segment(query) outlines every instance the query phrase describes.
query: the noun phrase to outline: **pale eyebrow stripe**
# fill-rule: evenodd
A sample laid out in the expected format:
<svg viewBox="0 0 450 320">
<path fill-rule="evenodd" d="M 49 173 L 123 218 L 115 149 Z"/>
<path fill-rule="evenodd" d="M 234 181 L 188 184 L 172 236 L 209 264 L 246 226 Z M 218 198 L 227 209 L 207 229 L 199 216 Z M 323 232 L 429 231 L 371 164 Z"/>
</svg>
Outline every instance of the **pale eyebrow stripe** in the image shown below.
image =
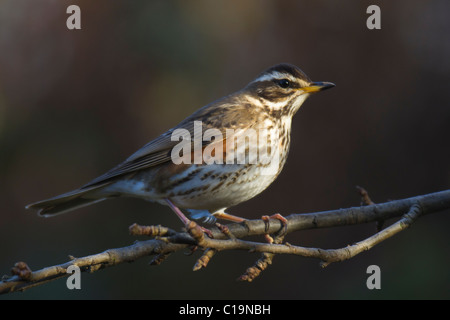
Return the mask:
<svg viewBox="0 0 450 320">
<path fill-rule="evenodd" d="M 277 79 L 287 79 L 293 82 L 295 82 L 295 78 L 291 75 L 286 73 L 282 73 L 275 71 L 272 72 L 268 74 L 265 74 L 255 79 L 252 83 L 254 82 L 271 81 Z"/>
</svg>

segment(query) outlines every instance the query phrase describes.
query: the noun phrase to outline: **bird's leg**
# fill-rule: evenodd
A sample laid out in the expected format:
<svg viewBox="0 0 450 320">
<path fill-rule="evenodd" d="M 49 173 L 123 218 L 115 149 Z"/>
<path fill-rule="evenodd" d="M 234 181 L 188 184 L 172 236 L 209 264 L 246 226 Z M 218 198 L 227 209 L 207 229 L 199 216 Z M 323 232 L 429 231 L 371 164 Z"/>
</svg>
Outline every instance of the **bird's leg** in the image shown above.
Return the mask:
<svg viewBox="0 0 450 320">
<path fill-rule="evenodd" d="M 165 199 L 169 206 L 175 213 L 183 223 L 185 225 L 187 225 L 190 221 L 182 212 L 179 208 L 174 205 L 169 199 Z"/>
<path fill-rule="evenodd" d="M 269 226 L 269 220 L 272 219 L 276 219 L 280 221 L 283 227 L 283 237 L 287 232 L 287 223 L 288 223 L 287 219 L 280 214 L 278 213 L 277 213 L 270 216 L 265 215 L 260 218 L 265 222 L 266 226 L 266 232 L 268 232 Z M 266 240 L 270 243 L 273 243 L 274 240 L 273 239 L 270 235 L 266 233 L 265 236 Z"/>
<path fill-rule="evenodd" d="M 165 199 L 169 206 L 175 213 L 183 223 L 186 227 L 191 222 L 182 212 L 179 208 L 172 203 L 169 199 Z M 200 227 L 204 233 L 205 232 L 208 236 L 212 238 L 213 237 L 212 234 L 210 230 L 200 226 Z"/>
</svg>

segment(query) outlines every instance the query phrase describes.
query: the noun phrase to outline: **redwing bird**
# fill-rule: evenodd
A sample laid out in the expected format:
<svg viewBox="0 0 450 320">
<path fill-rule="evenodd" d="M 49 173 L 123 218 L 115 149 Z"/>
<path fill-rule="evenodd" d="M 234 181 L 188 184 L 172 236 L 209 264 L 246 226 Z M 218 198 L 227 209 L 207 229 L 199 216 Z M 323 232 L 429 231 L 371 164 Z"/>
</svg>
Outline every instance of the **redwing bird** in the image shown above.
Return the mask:
<svg viewBox="0 0 450 320">
<path fill-rule="evenodd" d="M 266 70 L 242 89 L 209 104 L 198 110 L 173 128 L 151 141 L 114 168 L 86 184 L 80 188 L 49 199 L 29 204 L 27 208 L 38 209 L 39 215 L 50 216 L 70 211 L 111 198 L 120 197 L 134 197 L 169 205 L 185 224 L 189 221 L 179 208 L 188 209 L 193 219 L 206 218 L 213 221 L 215 217 L 239 221 L 243 219 L 225 213 L 226 209 L 250 199 L 265 190 L 277 177 L 285 164 L 289 149 L 292 117 L 311 94 L 335 86 L 328 82 L 312 82 L 298 67 L 288 64 L 279 64 Z M 247 161 L 251 158 L 245 155 L 243 163 L 235 161 L 240 154 L 234 149 L 222 148 L 222 156 L 230 161 L 208 163 L 204 161 L 187 163 L 174 160 L 174 149 L 180 147 L 180 141 L 172 137 L 180 131 L 190 135 L 192 141 L 190 146 L 200 141 L 200 147 L 202 151 L 215 146 L 215 152 L 222 147 L 232 145 L 240 136 L 249 132 L 265 132 L 267 139 L 260 139 L 251 145 L 241 149 L 241 154 L 251 149 L 259 153 L 264 149 L 269 161 Z M 205 141 L 201 139 L 208 129 L 214 129 L 216 133 L 220 133 L 222 137 Z M 195 124 L 200 124 L 201 133 L 195 132 Z M 235 152 L 230 158 L 228 152 Z M 221 155 L 216 152 L 215 158 Z"/>
</svg>

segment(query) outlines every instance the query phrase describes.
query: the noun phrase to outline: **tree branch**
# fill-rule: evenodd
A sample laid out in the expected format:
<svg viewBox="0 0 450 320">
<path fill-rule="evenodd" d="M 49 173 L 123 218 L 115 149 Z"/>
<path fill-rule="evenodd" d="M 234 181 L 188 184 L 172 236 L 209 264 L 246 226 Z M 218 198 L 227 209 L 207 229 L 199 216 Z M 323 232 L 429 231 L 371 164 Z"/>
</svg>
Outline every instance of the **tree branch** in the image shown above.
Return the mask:
<svg viewBox="0 0 450 320">
<path fill-rule="evenodd" d="M 205 267 L 215 254 L 224 250 L 246 250 L 262 252 L 263 256 L 238 279 L 240 280 L 251 281 L 272 262 L 273 254 L 291 254 L 320 259 L 323 267 L 331 263 L 349 259 L 362 252 L 389 238 L 408 227 L 420 216 L 450 208 L 450 190 L 377 204 L 371 204 L 367 203 L 370 199 L 367 193 L 361 193 L 365 200 L 365 206 L 314 213 L 300 214 L 293 214 L 287 217 L 287 227 L 284 233 L 280 233 L 284 226 L 280 220 L 270 218 L 269 223 L 262 220 L 249 220 L 242 223 L 211 228 L 213 239 L 207 237 L 198 225 L 192 221 L 186 232 L 179 232 L 160 226 L 141 227 L 135 224 L 129 228 L 132 235 L 146 235 L 154 238 L 150 240 L 139 241 L 129 246 L 107 250 L 101 253 L 79 258 L 72 258 L 68 262 L 32 272 L 25 262 L 18 262 L 12 269 L 13 276 L 4 276 L 0 282 L 0 293 L 6 293 L 24 290 L 60 278 L 68 276 L 67 268 L 72 265 L 78 266 L 82 272 L 94 272 L 104 268 L 113 266 L 126 262 L 131 262 L 146 256 L 155 256 L 151 263 L 155 265 L 160 264 L 169 254 L 189 247 L 206 249 L 194 267 L 194 271 Z M 382 221 L 397 217 L 401 217 L 397 222 L 366 239 L 347 247 L 338 249 L 326 249 L 301 247 L 282 242 L 286 233 L 307 229 L 333 227 Z M 275 234 L 274 243 L 262 243 L 242 240 L 245 236 Z"/>
</svg>

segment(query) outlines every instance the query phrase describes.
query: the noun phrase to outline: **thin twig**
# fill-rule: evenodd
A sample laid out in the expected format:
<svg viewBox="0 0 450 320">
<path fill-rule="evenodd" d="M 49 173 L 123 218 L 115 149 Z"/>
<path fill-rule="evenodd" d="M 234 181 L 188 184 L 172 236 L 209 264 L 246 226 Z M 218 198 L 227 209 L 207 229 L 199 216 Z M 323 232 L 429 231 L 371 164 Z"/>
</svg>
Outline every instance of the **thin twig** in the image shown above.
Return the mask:
<svg viewBox="0 0 450 320">
<path fill-rule="evenodd" d="M 371 199 L 369 196 L 367 191 L 363 188 L 359 186 L 356 186 L 357 189 L 361 197 L 361 205 L 373 205 L 375 204 Z"/>
<path fill-rule="evenodd" d="M 360 195 L 361 199 L 361 205 L 375 205 L 375 204 L 371 199 L 369 196 L 368 192 L 363 188 L 359 186 L 356 187 Z M 383 226 L 384 226 L 385 220 L 381 219 L 376 221 L 376 231 L 378 232 L 382 230 Z"/>
</svg>

